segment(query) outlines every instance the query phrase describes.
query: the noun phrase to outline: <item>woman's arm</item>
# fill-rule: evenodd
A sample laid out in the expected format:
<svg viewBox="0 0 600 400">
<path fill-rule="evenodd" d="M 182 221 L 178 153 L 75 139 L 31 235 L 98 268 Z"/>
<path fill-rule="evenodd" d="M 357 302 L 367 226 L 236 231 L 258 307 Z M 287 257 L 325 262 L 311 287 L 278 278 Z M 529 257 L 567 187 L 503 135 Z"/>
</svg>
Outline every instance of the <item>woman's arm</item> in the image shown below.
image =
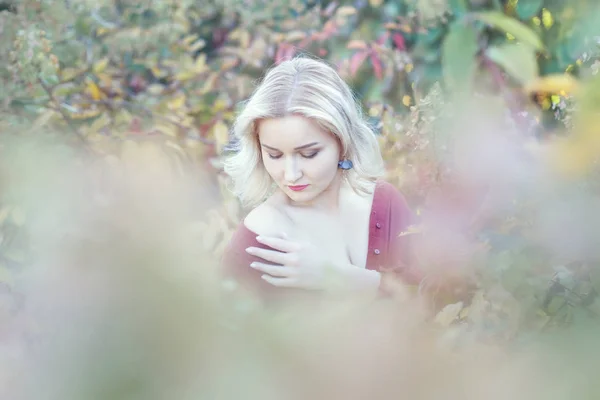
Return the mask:
<svg viewBox="0 0 600 400">
<path fill-rule="evenodd" d="M 246 250 L 249 247 L 255 247 L 268 248 L 256 240 L 256 234 L 248 229 L 243 223 L 240 223 L 236 229 L 224 251 L 221 261 L 222 271 L 225 278 L 233 279 L 244 288 L 249 290 L 258 294 L 272 289 L 268 283 L 261 279 L 262 274 L 258 271 L 250 267 L 251 262 L 261 261 L 258 257 L 249 254 Z"/>
</svg>

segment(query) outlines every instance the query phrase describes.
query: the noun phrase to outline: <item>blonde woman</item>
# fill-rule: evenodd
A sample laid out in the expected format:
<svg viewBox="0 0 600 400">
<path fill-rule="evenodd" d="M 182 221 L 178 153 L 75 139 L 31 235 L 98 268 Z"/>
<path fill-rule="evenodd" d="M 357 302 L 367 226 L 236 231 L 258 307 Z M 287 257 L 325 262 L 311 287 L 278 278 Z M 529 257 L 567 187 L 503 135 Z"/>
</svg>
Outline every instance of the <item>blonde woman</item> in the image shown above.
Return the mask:
<svg viewBox="0 0 600 400">
<path fill-rule="evenodd" d="M 403 196 L 395 187 L 381 179 L 384 167 L 376 136 L 364 120 L 350 89 L 333 68 L 321 61 L 305 57 L 299 57 L 281 63 L 270 70 L 245 105 L 233 127 L 234 140 L 239 146 L 236 152 L 226 160 L 225 171 L 232 179 L 234 192 L 250 211 L 236 230 L 224 254 L 223 262 L 227 275 L 264 296 L 326 290 L 334 282 L 350 290 L 378 293 L 384 290 L 383 271 L 414 285 L 421 279 L 418 272 L 409 266 L 406 236 L 399 235 L 413 222 L 413 216 Z"/>
</svg>

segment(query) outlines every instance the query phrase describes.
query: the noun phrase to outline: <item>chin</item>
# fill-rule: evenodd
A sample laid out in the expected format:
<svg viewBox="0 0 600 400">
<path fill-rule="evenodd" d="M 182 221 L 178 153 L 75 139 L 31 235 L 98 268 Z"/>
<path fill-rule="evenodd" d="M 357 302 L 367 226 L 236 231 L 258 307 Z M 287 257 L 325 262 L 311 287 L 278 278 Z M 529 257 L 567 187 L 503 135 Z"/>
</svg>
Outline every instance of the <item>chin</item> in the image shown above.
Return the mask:
<svg viewBox="0 0 600 400">
<path fill-rule="evenodd" d="M 313 200 L 317 197 L 314 193 L 301 191 L 302 192 L 294 192 L 290 190 L 289 189 L 286 193 L 289 198 L 293 201 L 298 202 L 309 202 Z"/>
</svg>

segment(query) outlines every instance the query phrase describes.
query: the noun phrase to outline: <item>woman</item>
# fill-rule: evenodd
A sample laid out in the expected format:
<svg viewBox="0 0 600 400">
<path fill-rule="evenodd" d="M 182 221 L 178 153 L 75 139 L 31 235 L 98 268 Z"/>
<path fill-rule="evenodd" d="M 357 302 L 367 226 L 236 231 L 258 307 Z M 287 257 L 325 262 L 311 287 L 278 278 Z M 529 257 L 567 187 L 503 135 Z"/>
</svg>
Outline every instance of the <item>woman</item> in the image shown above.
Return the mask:
<svg viewBox="0 0 600 400">
<path fill-rule="evenodd" d="M 233 127 L 234 138 L 239 144 L 239 150 L 225 162 L 225 172 L 232 178 L 234 191 L 244 206 L 251 209 L 234 234 L 225 251 L 223 261 L 227 275 L 264 296 L 321 291 L 333 287 L 377 293 L 385 290 L 384 272 L 389 270 L 392 275 L 412 284 L 420 282 L 419 273 L 408 266 L 407 235 L 401 235 L 413 221 L 413 216 L 403 196 L 390 184 L 380 179 L 385 169 L 375 134 L 365 122 L 350 89 L 333 68 L 321 61 L 300 57 L 282 63 L 270 70 L 246 104 Z"/>
</svg>

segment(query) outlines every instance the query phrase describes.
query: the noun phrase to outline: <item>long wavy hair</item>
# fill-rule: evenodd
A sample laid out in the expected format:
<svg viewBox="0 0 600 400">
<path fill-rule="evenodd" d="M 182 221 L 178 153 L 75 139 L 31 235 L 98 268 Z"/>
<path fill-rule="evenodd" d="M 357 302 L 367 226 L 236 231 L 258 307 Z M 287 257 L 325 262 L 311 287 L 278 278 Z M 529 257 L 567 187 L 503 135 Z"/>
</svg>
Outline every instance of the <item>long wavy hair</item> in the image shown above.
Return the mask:
<svg viewBox="0 0 600 400">
<path fill-rule="evenodd" d="M 232 127 L 232 141 L 236 144 L 233 153 L 224 160 L 224 171 L 231 177 L 233 185 L 232 189 L 244 207 L 254 207 L 266 199 L 273 189 L 274 185 L 263 164 L 257 132 L 258 124 L 261 120 L 296 115 L 309 118 L 338 138 L 344 159 L 353 161 L 353 169 L 344 172 L 344 177 L 356 192 L 369 193 L 372 184 L 383 174 L 384 166 L 378 142 L 374 131 L 365 120 L 359 104 L 348 85 L 333 68 L 323 61 L 304 56 L 300 56 L 280 63 L 269 70 L 243 107 Z"/>
</svg>

